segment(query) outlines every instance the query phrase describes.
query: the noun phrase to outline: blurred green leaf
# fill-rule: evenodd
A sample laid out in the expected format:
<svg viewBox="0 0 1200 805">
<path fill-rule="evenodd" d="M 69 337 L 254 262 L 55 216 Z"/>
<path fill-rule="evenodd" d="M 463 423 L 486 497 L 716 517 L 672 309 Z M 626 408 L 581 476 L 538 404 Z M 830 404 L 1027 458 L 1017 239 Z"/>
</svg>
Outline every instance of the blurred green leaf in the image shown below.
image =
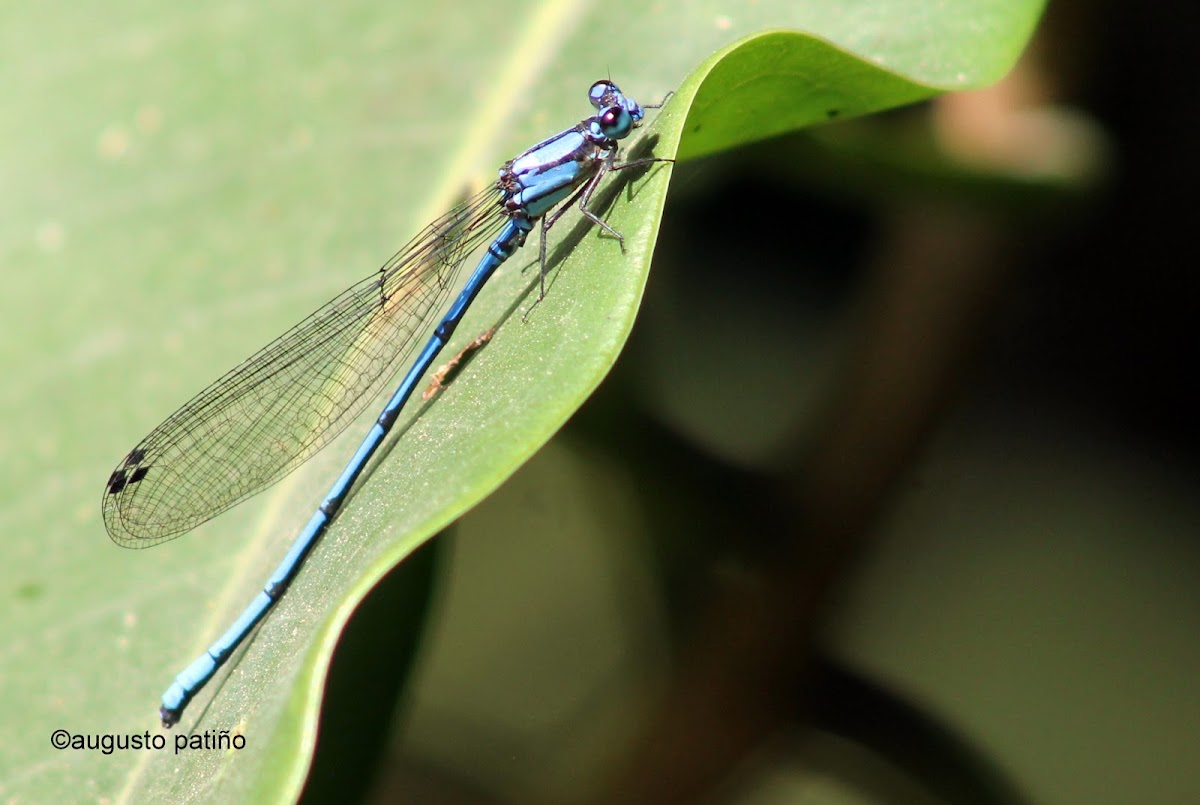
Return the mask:
<svg viewBox="0 0 1200 805">
<path fill-rule="evenodd" d="M 129 446 L 204 384 L 378 264 L 419 227 L 515 152 L 584 116 L 589 83 L 609 74 L 644 104 L 676 91 L 641 134 L 656 156 L 697 156 L 838 116 L 863 114 L 948 89 L 993 81 L 1013 63 L 1037 19 L 1040 3 L 972 2 L 839 3 L 822 9 L 767 2 L 728 18 L 688 7 L 544 4 L 517 15 L 504 3 L 398 9 L 368 3 L 315 13 L 301 4 L 165 6 L 128 1 L 104 8 L 35 6 L 0 13 L 0 50 L 6 89 L 0 110 L 0 253 L 8 280 L 0 315 L 11 335 L 0 347 L 6 382 L 0 397 L 4 542 L 1 682 L 7 724 L 0 733 L 0 793 L 11 799 L 294 799 L 306 776 L 326 670 L 338 635 L 359 601 L 398 561 L 497 487 L 559 428 L 604 377 L 629 334 L 646 277 L 671 166 L 614 178 L 595 204 L 625 239 L 625 249 L 568 216 L 552 235 L 549 295 L 523 322 L 536 294 L 535 249 L 527 249 L 500 271 L 465 319 L 447 356 L 488 326 L 501 325 L 492 341 L 433 404 L 410 406 L 392 443 L 357 491 L 275 614 L 189 711 L 162 751 L 47 750 L 56 727 L 79 735 L 160 734 L 154 712 L 163 687 L 247 604 L 354 445 L 351 435 L 262 496 L 168 547 L 132 554 L 105 539 L 98 506 L 103 480 Z M 240 734 L 246 749 L 172 752 L 173 740 L 187 731 Z M 729 44 L 764 26 L 803 27 L 837 44 L 780 31 Z"/>
</svg>

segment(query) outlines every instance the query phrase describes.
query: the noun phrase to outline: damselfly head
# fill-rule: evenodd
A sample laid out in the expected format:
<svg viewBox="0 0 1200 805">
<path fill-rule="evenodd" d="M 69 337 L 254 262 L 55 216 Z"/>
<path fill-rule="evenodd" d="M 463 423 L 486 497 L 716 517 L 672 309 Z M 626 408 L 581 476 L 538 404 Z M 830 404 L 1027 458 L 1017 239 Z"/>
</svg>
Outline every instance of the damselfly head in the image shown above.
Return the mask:
<svg viewBox="0 0 1200 805">
<path fill-rule="evenodd" d="M 631 118 L 634 125 L 643 118 L 644 113 L 640 105 L 634 100 L 626 96 L 615 83 L 608 80 L 601 80 L 594 83 L 589 91 L 589 100 L 602 116 L 609 107 L 618 107 L 626 112 Z"/>
</svg>

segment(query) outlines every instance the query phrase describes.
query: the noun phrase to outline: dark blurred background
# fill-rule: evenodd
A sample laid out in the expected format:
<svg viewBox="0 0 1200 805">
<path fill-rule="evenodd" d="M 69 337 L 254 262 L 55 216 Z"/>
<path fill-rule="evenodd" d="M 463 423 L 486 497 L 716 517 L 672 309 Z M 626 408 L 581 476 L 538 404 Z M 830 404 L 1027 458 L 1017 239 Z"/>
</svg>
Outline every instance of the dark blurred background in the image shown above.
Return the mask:
<svg viewBox="0 0 1200 805">
<path fill-rule="evenodd" d="M 1194 189 L 1197 185 L 1191 12 L 1185 5 L 1054 3 L 1020 66 L 999 85 L 677 167 L 645 303 L 619 367 L 555 442 L 436 546 L 439 584 L 413 684 L 405 688 L 378 777 L 358 776 L 371 801 L 1056 802 L 1200 802 L 1200 713 L 1194 680 L 1200 649 L 1197 440 Z M 340 786 L 338 732 L 324 723 L 309 798 Z"/>
</svg>

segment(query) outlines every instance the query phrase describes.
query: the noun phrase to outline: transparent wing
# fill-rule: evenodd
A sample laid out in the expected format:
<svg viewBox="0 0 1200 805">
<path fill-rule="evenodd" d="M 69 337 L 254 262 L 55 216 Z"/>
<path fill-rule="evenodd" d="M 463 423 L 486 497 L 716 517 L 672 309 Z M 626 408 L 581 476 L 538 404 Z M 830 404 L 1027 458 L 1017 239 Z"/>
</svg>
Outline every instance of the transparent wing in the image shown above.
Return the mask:
<svg viewBox="0 0 1200 805">
<path fill-rule="evenodd" d="M 496 188 L 491 186 L 432 223 L 375 273 L 349 288 L 199 393 L 143 439 L 110 475 L 103 497 L 103 517 L 112 540 L 127 547 L 147 547 L 179 536 L 282 478 L 338 436 L 396 372 L 421 337 L 430 332 L 462 263 L 483 243 L 493 239 L 507 218 L 499 204 Z"/>
</svg>

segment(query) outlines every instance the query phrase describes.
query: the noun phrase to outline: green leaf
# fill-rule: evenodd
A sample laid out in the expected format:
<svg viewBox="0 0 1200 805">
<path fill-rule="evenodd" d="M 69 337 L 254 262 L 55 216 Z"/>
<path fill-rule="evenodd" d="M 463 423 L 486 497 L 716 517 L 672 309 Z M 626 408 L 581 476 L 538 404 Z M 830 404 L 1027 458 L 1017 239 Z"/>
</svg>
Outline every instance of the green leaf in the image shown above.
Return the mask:
<svg viewBox="0 0 1200 805">
<path fill-rule="evenodd" d="M 0 102 L 0 248 L 7 279 L 0 315 L 11 334 L 0 347 L 4 525 L 0 576 L 11 597 L 0 618 L 0 685 L 6 717 L 0 731 L 0 794 L 11 799 L 294 799 L 303 784 L 315 739 L 324 679 L 339 633 L 360 600 L 398 562 L 497 487 L 555 433 L 606 375 L 629 333 L 646 278 L 671 169 L 666 163 L 616 175 L 592 203 L 625 238 L 625 248 L 569 215 L 553 231 L 547 298 L 537 306 L 536 248 L 506 263 L 471 310 L 446 355 L 497 323 L 497 334 L 438 399 L 409 406 L 394 437 L 271 618 L 165 738 L 165 750 L 52 750 L 49 734 L 157 736 L 156 701 L 174 673 L 206 647 L 254 595 L 354 446 L 354 435 L 337 443 L 287 480 L 182 540 L 145 552 L 120 551 L 105 538 L 98 505 L 104 479 L 130 445 L 206 383 L 376 265 L 464 191 L 489 180 L 502 160 L 584 116 L 589 83 L 608 74 L 645 104 L 676 89 L 665 109 L 650 113 L 640 142 L 661 157 L 702 155 L 838 116 L 860 114 L 995 79 L 1012 64 L 1040 13 L 1039 2 L 838 3 L 824 9 L 766 2 L 732 19 L 644 4 L 508 6 L 402 8 L 366 3 L 321 12 L 282 3 L 193 7 L 137 4 L 129 0 L 96 15 L 82 7 L 29 6 L 0 20 L 6 91 Z M 217 736 L 225 729 L 245 738 L 245 749 L 172 751 L 176 735 Z M 770 24 L 820 32 L 826 41 L 782 30 L 732 43 Z"/>
</svg>

